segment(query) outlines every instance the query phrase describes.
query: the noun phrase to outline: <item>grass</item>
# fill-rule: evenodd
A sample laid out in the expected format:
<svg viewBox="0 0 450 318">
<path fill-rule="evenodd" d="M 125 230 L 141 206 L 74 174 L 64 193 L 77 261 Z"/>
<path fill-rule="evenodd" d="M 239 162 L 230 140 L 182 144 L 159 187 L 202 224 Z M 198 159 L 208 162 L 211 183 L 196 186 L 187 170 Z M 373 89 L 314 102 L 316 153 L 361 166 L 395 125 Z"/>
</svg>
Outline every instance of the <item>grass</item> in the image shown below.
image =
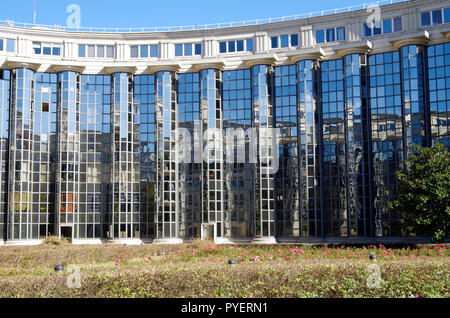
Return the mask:
<svg viewBox="0 0 450 318">
<path fill-rule="evenodd" d="M 315 245 L 215 245 L 208 242 L 196 241 L 190 244 L 171 246 L 120 246 L 116 245 L 78 246 L 58 244 L 52 240 L 40 246 L 26 247 L 0 247 L 0 298 L 34 297 L 125 297 L 129 298 L 140 297 L 223 297 L 230 298 L 323 297 L 450 297 L 450 252 L 447 245 L 429 245 L 398 248 L 381 246 L 360 247 Z M 72 273 L 67 271 L 68 265 L 78 265 L 80 270 L 81 288 L 68 288 L 66 282 Z M 380 265 L 381 279 L 379 288 L 368 288 L 367 282 L 371 274 L 367 267 L 372 264 Z M 55 272 L 53 267 L 61 263 L 67 269 L 63 272 Z M 371 253 L 377 254 L 377 261 L 368 260 Z M 228 265 L 229 259 L 236 259 L 237 266 Z"/>
</svg>

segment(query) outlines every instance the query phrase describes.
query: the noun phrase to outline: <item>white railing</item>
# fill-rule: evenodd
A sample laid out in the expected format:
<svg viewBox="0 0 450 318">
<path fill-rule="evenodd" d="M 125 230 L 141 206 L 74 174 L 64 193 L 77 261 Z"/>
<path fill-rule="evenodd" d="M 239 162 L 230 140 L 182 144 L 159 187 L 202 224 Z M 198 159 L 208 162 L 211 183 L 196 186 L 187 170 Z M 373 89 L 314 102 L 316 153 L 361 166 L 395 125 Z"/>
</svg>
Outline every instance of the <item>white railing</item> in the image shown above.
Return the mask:
<svg viewBox="0 0 450 318">
<path fill-rule="evenodd" d="M 47 25 L 16 22 L 12 20 L 0 20 L 0 25 L 19 27 L 26 28 L 80 32 L 128 33 L 149 32 L 187 31 L 194 30 L 203 30 L 225 28 L 232 27 L 257 25 L 269 23 L 295 20 L 340 13 L 366 9 L 373 6 L 377 6 L 410 1 L 408 0 L 380 0 L 380 1 L 339 8 L 306 13 L 302 14 L 272 18 L 222 23 L 180 26 L 156 27 L 130 28 L 113 28 L 85 27 L 73 28 L 60 25 Z"/>
</svg>

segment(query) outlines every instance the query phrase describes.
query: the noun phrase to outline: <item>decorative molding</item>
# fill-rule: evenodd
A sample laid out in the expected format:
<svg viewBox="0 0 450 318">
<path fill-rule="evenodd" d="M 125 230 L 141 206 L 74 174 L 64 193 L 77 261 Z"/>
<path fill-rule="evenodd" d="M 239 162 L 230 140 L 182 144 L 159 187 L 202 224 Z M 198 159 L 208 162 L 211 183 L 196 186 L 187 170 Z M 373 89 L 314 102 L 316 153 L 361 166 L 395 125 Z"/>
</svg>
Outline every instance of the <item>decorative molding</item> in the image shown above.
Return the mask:
<svg viewBox="0 0 450 318">
<path fill-rule="evenodd" d="M 279 57 L 274 53 L 270 53 L 266 54 L 260 54 L 252 56 L 247 56 L 242 58 L 242 59 L 244 63 L 247 67 L 251 67 L 257 65 L 274 65 L 279 61 Z"/>
<path fill-rule="evenodd" d="M 429 32 L 427 30 L 423 30 L 416 32 L 407 34 L 403 34 L 399 36 L 391 37 L 390 42 L 393 46 L 395 50 L 397 50 L 402 47 L 406 45 L 418 44 L 419 45 L 425 45 L 429 43 L 430 37 Z"/>
<path fill-rule="evenodd" d="M 305 60 L 320 60 L 325 55 L 325 51 L 320 47 L 318 48 L 313 48 L 303 49 L 292 52 L 287 53 L 286 55 L 289 59 L 290 63 L 297 63 L 298 61 Z"/>
<path fill-rule="evenodd" d="M 153 74 L 162 71 L 179 72 L 182 67 L 181 63 L 173 61 L 162 61 L 160 62 L 156 62 L 150 65 L 148 65 L 147 70 L 149 74 Z"/>
<path fill-rule="evenodd" d="M 76 72 L 82 74 L 86 68 L 85 66 L 79 65 L 61 64 L 52 64 L 51 66 L 51 70 L 56 73 L 64 72 L 67 71 L 71 71 Z"/>
<path fill-rule="evenodd" d="M 444 36 L 447 41 L 450 41 L 450 26 L 440 31 L 443 36 Z"/>
<path fill-rule="evenodd" d="M 221 59 L 203 59 L 202 61 L 194 62 L 192 64 L 192 68 L 194 72 L 198 72 L 205 69 L 214 69 L 223 70 L 225 66 L 226 68 L 226 63 Z"/>
<path fill-rule="evenodd" d="M 9 58 L 7 58 L 6 63 L 6 68 L 11 69 L 26 68 L 31 69 L 36 72 L 37 72 L 41 65 L 42 64 L 36 63 L 31 63 L 26 61 L 16 60 L 12 60 Z"/>
<path fill-rule="evenodd" d="M 107 66 L 103 68 L 103 70 L 106 74 L 123 73 L 129 73 L 133 74 L 137 71 L 137 67 L 135 66 L 123 65 L 119 66 L 119 65 L 117 66 Z"/>
<path fill-rule="evenodd" d="M 341 58 L 346 55 L 353 54 L 367 54 L 372 50 L 373 46 L 372 42 L 371 42 L 367 40 L 363 40 L 365 41 L 361 41 L 352 43 L 346 43 L 332 48 L 340 58 Z"/>
</svg>

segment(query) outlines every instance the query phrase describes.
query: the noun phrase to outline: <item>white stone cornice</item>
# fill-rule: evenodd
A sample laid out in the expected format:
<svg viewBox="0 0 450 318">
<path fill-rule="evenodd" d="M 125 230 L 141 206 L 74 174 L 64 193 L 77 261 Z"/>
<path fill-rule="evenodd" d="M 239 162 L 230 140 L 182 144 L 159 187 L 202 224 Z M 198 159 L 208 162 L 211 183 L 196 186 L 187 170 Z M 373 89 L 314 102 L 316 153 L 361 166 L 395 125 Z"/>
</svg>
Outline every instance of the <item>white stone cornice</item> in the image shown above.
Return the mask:
<svg viewBox="0 0 450 318">
<path fill-rule="evenodd" d="M 447 41 L 450 41 L 450 26 L 446 27 L 445 29 L 443 29 L 440 31 L 443 36 L 444 36 Z"/>
<path fill-rule="evenodd" d="M 7 58 L 6 61 L 6 68 L 10 69 L 25 68 L 31 69 L 35 71 L 35 72 L 40 68 L 41 64 L 39 63 L 31 63 L 26 61 L 26 60 L 18 58 Z"/>
<path fill-rule="evenodd" d="M 182 67 L 181 63 L 173 61 L 160 61 L 162 62 L 157 62 L 153 63 L 150 65 L 148 65 L 147 70 L 149 74 L 154 74 L 158 72 L 163 71 L 179 72 Z"/>
<path fill-rule="evenodd" d="M 274 65 L 279 61 L 279 57 L 274 53 L 270 53 L 266 54 L 261 54 L 250 56 L 249 56 L 242 58 L 242 59 L 244 63 L 247 67 L 251 67 L 257 65 Z"/>
<path fill-rule="evenodd" d="M 197 62 L 193 62 L 192 64 L 192 68 L 194 72 L 198 72 L 205 69 L 214 69 L 223 70 L 225 66 L 226 68 L 226 63 L 221 59 L 204 59 L 202 60 Z"/>
<path fill-rule="evenodd" d="M 286 55 L 289 59 L 290 63 L 295 63 L 302 60 L 320 60 L 325 54 L 324 50 L 320 47 L 318 48 L 314 48 L 302 49 L 287 53 Z"/>
<path fill-rule="evenodd" d="M 103 68 L 104 73 L 108 74 L 121 73 L 129 73 L 133 74 L 137 71 L 137 67 L 136 66 L 124 65 L 119 65 L 115 66 L 107 66 Z"/>
<path fill-rule="evenodd" d="M 52 64 L 51 67 L 51 71 L 57 73 L 68 71 L 71 71 L 76 72 L 82 74 L 86 68 L 85 66 L 72 64 L 66 63 L 68 64 Z"/>
<path fill-rule="evenodd" d="M 346 55 L 351 54 L 367 54 L 371 51 L 373 47 L 372 42 L 371 42 L 367 40 L 363 41 L 359 41 L 354 43 L 347 43 L 333 47 L 333 49 L 340 58 L 341 58 Z"/>
<path fill-rule="evenodd" d="M 412 33 L 404 34 L 390 38 L 390 41 L 392 45 L 393 45 L 395 50 L 397 50 L 401 47 L 407 45 L 417 44 L 421 45 L 425 45 L 429 42 L 430 38 L 429 33 L 427 30 L 423 30 L 416 32 Z"/>
</svg>

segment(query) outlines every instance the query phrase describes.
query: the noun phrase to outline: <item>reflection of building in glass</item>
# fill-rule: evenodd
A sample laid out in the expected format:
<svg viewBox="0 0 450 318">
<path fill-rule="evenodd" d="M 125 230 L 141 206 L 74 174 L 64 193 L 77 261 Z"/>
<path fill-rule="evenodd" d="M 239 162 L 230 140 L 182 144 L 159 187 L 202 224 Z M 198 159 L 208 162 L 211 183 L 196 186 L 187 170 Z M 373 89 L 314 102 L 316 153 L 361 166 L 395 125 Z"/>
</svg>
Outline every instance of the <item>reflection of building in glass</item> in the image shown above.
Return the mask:
<svg viewBox="0 0 450 318">
<path fill-rule="evenodd" d="M 401 231 L 402 216 L 387 207 L 397 192 L 396 170 L 404 168 L 401 162 L 413 151 L 412 144 L 429 146 L 442 141 L 450 150 L 450 31 L 450 7 L 445 0 L 425 1 L 414 0 L 381 6 L 382 28 L 365 25 L 368 12 L 364 10 L 251 26 L 186 31 L 114 34 L 18 28 L 12 25 L 0 26 L 0 224 L 1 242 L 33 241 L 53 235 L 69 237 L 75 242 L 98 242 L 102 239 L 116 241 L 174 243 L 193 237 L 214 238 L 217 242 L 356 241 L 377 237 L 396 238 L 409 234 Z M 182 130 L 192 137 L 178 142 Z M 180 148 L 186 156 L 180 158 Z"/>
</svg>

